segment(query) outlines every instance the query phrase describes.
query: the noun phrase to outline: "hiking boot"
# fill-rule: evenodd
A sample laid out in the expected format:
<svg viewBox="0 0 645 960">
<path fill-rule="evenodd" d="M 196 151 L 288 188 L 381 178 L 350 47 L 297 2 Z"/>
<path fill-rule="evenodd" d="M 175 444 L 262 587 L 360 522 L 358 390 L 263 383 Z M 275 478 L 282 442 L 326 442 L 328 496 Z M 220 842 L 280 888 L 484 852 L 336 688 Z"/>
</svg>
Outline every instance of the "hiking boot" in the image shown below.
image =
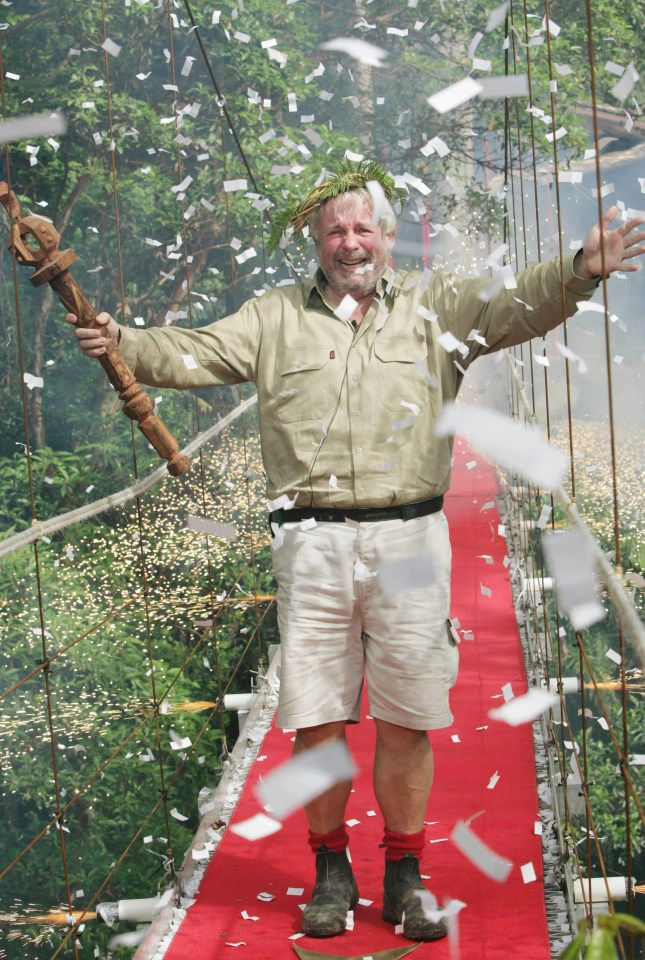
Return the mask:
<svg viewBox="0 0 645 960">
<path fill-rule="evenodd" d="M 394 861 L 386 861 L 385 868 L 383 909 L 382 916 L 385 921 L 395 925 L 403 922 L 403 935 L 408 939 L 422 941 L 439 939 L 447 935 L 447 926 L 444 918 L 437 922 L 429 919 L 425 914 L 419 892 L 425 890 L 420 873 L 418 858 L 411 854 L 405 854 L 401 859 Z"/>
<path fill-rule="evenodd" d="M 338 852 L 322 850 L 316 856 L 316 878 L 311 900 L 304 910 L 302 917 L 302 930 L 307 936 L 320 938 L 336 936 L 343 933 L 346 927 L 346 913 L 355 907 L 359 898 L 359 892 L 346 851 Z"/>
</svg>

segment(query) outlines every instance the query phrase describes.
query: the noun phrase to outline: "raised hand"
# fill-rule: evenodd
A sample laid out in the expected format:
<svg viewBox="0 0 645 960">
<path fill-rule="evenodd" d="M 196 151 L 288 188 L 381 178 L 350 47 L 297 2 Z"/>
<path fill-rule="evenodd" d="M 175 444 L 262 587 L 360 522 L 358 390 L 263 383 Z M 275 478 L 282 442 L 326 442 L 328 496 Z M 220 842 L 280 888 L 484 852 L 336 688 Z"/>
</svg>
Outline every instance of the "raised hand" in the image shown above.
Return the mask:
<svg viewBox="0 0 645 960">
<path fill-rule="evenodd" d="M 632 232 L 639 226 L 645 222 L 644 218 L 635 218 L 612 230 L 608 228 L 616 216 L 619 209 L 613 205 L 603 216 L 601 227 L 597 224 L 592 227 L 584 240 L 580 262 L 580 268 L 590 277 L 603 276 L 603 267 L 605 276 L 617 270 L 633 272 L 639 269 L 639 264 L 627 262 L 645 253 L 645 231 Z M 601 252 L 602 248 L 604 255 L 604 264 Z"/>
</svg>

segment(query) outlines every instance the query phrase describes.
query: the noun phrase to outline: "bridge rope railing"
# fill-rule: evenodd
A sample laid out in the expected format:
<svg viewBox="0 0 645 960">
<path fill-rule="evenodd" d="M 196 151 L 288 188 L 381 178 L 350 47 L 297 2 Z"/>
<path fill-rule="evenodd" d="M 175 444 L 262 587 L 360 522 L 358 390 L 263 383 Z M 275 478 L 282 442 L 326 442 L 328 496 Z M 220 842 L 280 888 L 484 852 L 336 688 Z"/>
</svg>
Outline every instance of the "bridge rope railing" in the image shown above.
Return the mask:
<svg viewBox="0 0 645 960">
<path fill-rule="evenodd" d="M 581 915 L 591 929 L 598 912 L 621 910 L 615 901 L 626 901 L 628 913 L 635 909 L 634 892 L 643 890 L 631 875 L 645 826 L 637 762 L 630 752 L 630 736 L 638 735 L 638 721 L 629 717 L 642 693 L 642 669 L 645 665 L 645 625 L 628 588 L 634 583 L 621 567 L 618 464 L 613 391 L 608 282 L 602 281 L 609 451 L 611 478 L 613 565 L 606 555 L 612 544 L 600 543 L 590 529 L 590 519 L 577 503 L 575 430 L 577 422 L 572 399 L 571 356 L 567 319 L 563 318 L 564 360 L 566 393 L 565 436 L 569 457 L 569 491 L 561 485 L 550 492 L 546 502 L 542 491 L 516 475 L 506 487 L 506 502 L 512 522 L 517 574 L 521 577 L 518 612 L 528 644 L 528 657 L 533 680 L 559 693 L 559 705 L 547 717 L 548 749 L 553 753 L 559 783 L 551 788 L 559 793 L 563 815 L 557 826 L 562 854 L 560 868 L 567 882 L 569 919 L 572 926 Z M 574 631 L 574 643 L 579 652 L 579 665 L 572 678 L 562 674 L 573 672 L 567 648 L 567 620 L 552 593 L 553 581 L 548 579 L 542 547 L 543 532 L 564 526 L 586 532 L 597 574 L 616 617 L 619 647 L 613 658 L 619 663 L 620 677 L 614 681 L 599 675 L 597 644 L 609 645 L 586 631 Z M 524 350 L 505 351 L 510 416 L 537 425 L 542 419 L 549 440 L 553 441 L 553 403 L 550 396 L 549 360 L 537 355 L 544 369 L 541 398 L 537 387 L 534 351 L 529 348 L 529 364 Z M 618 776 L 623 784 L 623 853 L 616 858 L 616 832 L 608 849 L 599 841 L 603 825 L 614 813 L 605 802 L 597 809 L 598 790 L 594 762 L 600 762 L 590 718 L 589 697 L 600 710 L 598 720 L 610 736 Z M 509 173 L 512 183 L 517 179 L 522 200 L 520 221 L 513 188 L 512 195 L 515 232 L 515 260 L 519 247 L 528 261 L 529 232 L 534 230 L 538 260 L 543 246 L 539 226 L 549 219 L 540 203 L 531 111 L 533 165 L 531 178 L 535 209 L 533 223 L 525 208 L 525 170 Z M 598 223 L 603 217 L 601 151 L 598 123 L 591 8 L 587 3 L 587 27 Z M 557 244 L 562 258 L 564 236 L 557 137 L 553 136 L 553 162 L 542 167 L 542 178 L 555 184 L 552 214 L 557 220 Z M 557 131 L 557 82 L 551 45 L 549 0 L 545 2 L 547 60 L 549 65 L 551 130 Z M 641 955 L 632 936 L 617 940 L 621 957 Z M 530 91 L 531 85 L 528 11 L 524 1 L 524 41 Z M 508 136 L 515 134 L 518 150 L 509 152 L 510 163 L 522 156 L 520 123 L 516 116 L 515 128 L 508 126 Z M 616 859 L 624 864 L 623 887 L 615 883 Z M 579 700 L 578 716 L 572 715 L 571 701 L 577 693 Z M 608 786 L 615 803 L 619 803 L 617 791 Z M 530 107 L 538 106 L 530 92 Z M 631 641 L 631 650 L 625 646 L 625 636 Z M 584 856 L 579 855 L 580 843 L 584 843 Z M 612 699 L 619 694 L 620 709 Z M 536 413 L 541 400 L 542 417 Z M 588 648 L 596 648 L 593 660 Z"/>
<path fill-rule="evenodd" d="M 32 527 L 4 540 L 1 549 L 6 562 L 22 562 L 24 547 L 31 546 L 36 565 L 35 603 L 40 624 L 41 654 L 34 669 L 27 669 L 0 693 L 7 723 L 2 725 L 7 766 L 12 737 L 12 718 L 21 711 L 12 704 L 29 704 L 34 683 L 42 683 L 46 692 L 45 719 L 55 797 L 54 813 L 29 837 L 2 849 L 8 862 L 0 867 L 0 882 L 6 890 L 14 887 L 26 864 L 40 850 L 50 848 L 52 835 L 58 838 L 65 902 L 44 914 L 34 907 L 0 912 L 0 922 L 10 927 L 10 937 L 40 945 L 41 936 L 32 933 L 40 925 L 62 931 L 42 935 L 53 942 L 52 960 L 65 949 L 78 958 L 86 922 L 97 918 L 94 908 L 107 892 L 118 896 L 128 890 L 129 865 L 154 838 L 143 838 L 146 829 L 163 836 L 162 877 L 153 875 L 147 893 L 173 884 L 178 825 L 192 817 L 194 767 L 201 762 L 210 775 L 225 766 L 233 724 L 224 717 L 225 699 L 230 689 L 248 689 L 250 666 L 261 680 L 264 656 L 262 626 L 273 607 L 273 595 L 258 597 L 256 554 L 267 546 L 268 531 L 254 536 L 252 514 L 258 510 L 257 492 L 251 496 L 252 474 L 244 417 L 257 404 L 255 395 L 243 401 L 239 392 L 237 407 L 204 432 L 200 431 L 198 398 L 193 401 L 193 422 L 199 435 L 186 446 L 185 453 L 200 455 L 196 495 L 192 488 L 188 500 L 199 499 L 201 507 L 193 510 L 207 518 L 230 512 L 230 506 L 213 500 L 213 461 L 206 466 L 201 452 L 208 441 L 225 440 L 223 456 L 241 458 L 238 477 L 232 474 L 236 511 L 245 530 L 241 540 L 246 556 L 241 564 L 234 556 L 223 565 L 221 549 L 213 552 L 211 536 L 168 536 L 163 563 L 157 565 L 161 534 L 157 534 L 154 555 L 150 550 L 157 511 L 149 497 L 167 473 L 162 467 L 140 480 L 133 430 L 130 435 L 135 483 L 120 491 L 48 520 L 40 520 L 36 511 L 21 326 L 20 288 L 14 262 L 13 268 L 26 455 Z M 91 664 L 93 653 L 110 656 L 104 640 L 110 630 L 120 636 L 135 616 L 146 659 L 149 697 L 132 696 L 101 725 L 110 742 L 106 758 L 96 761 L 90 778 L 71 777 L 73 789 L 68 800 L 70 770 L 63 774 L 57 753 L 60 743 L 58 701 L 66 696 L 62 681 L 77 650 L 84 661 Z M 101 590 L 100 604 L 109 608 L 105 615 L 88 617 L 91 621 L 58 647 L 50 630 L 47 590 L 39 575 L 43 553 L 55 551 L 62 532 L 79 527 L 108 513 L 110 527 L 124 522 L 133 529 L 133 555 L 127 561 L 138 580 L 123 603 L 115 603 Z M 147 795 L 132 806 L 137 821 L 120 828 L 108 862 L 91 890 L 74 895 L 73 877 L 78 871 L 78 832 L 96 800 L 90 801 L 95 790 L 103 799 L 103 812 L 118 816 L 103 785 L 108 781 L 114 788 L 128 766 L 128 750 L 133 764 L 138 758 L 157 766 Z M 160 660 L 158 621 L 169 623 L 169 605 L 163 596 L 168 579 L 190 558 L 201 566 L 207 590 L 198 594 L 198 607 L 208 618 L 184 654 L 169 668 Z M 128 316 L 122 258 L 118 162 L 115 148 L 108 151 L 112 192 L 122 317 Z M 166 3 L 167 11 L 171 100 L 177 138 L 177 185 L 184 181 L 172 25 L 172 3 Z M 109 144 L 116 144 L 108 50 L 110 44 L 105 3 L 101 2 L 101 26 Z M 188 323 L 194 326 L 190 282 L 190 239 L 183 196 L 178 206 Z M 189 745 L 178 751 L 168 717 L 192 719 Z M 181 692 L 194 687 L 196 675 L 211 686 L 208 670 L 215 674 L 216 689 L 198 700 Z M 254 606 L 253 624 L 234 636 L 238 607 L 245 612 Z M 231 249 L 228 289 L 235 295 L 236 271 Z M 5 147 L 6 177 L 11 186 L 9 152 Z M 197 759 L 196 748 L 203 743 L 208 756 Z M 225 129 L 221 123 L 222 156 L 226 156 Z M 221 742 L 219 761 L 213 743 L 214 734 Z M 207 669 L 197 663 L 200 654 L 205 662 L 215 660 Z M 174 813 L 189 802 L 188 816 Z M 83 908 L 75 911 L 73 902 L 82 896 Z M 195 729 L 196 712 L 206 712 Z M 242 590 L 251 570 L 250 589 Z M 123 511 L 126 504 L 135 510 L 129 516 Z M 143 740 L 148 754 L 139 752 Z M 219 176 L 226 179 L 225 165 Z"/>
</svg>

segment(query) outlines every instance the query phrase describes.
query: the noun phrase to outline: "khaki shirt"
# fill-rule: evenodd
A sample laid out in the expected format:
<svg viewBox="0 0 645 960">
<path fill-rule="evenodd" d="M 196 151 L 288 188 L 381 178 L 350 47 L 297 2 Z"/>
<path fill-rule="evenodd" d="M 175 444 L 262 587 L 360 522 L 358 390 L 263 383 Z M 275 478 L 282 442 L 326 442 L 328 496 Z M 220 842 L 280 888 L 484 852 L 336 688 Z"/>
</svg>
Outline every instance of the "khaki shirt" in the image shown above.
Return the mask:
<svg viewBox="0 0 645 960">
<path fill-rule="evenodd" d="M 120 349 L 140 382 L 159 387 L 187 388 L 253 382 L 257 388 L 261 444 L 269 498 L 297 494 L 297 506 L 372 507 L 412 502 L 441 495 L 449 488 L 452 439 L 434 436 L 434 424 L 444 403 L 455 399 L 465 370 L 476 357 L 544 335 L 576 310 L 576 301 L 592 296 L 598 281 L 577 278 L 573 271 L 573 254 L 563 259 L 565 301 L 563 306 L 560 262 L 557 258 L 517 273 L 517 289 L 503 289 L 486 301 L 477 295 L 490 281 L 461 278 L 438 272 L 394 272 L 388 268 L 378 283 L 376 297 L 356 333 L 349 321 L 338 318 L 324 296 L 324 279 L 320 271 L 309 281 L 282 286 L 244 304 L 237 313 L 194 330 L 171 327 L 137 330 L 121 327 Z M 448 331 L 463 344 L 465 355 L 445 349 L 437 339 Z M 486 345 L 468 338 L 474 329 Z"/>
</svg>

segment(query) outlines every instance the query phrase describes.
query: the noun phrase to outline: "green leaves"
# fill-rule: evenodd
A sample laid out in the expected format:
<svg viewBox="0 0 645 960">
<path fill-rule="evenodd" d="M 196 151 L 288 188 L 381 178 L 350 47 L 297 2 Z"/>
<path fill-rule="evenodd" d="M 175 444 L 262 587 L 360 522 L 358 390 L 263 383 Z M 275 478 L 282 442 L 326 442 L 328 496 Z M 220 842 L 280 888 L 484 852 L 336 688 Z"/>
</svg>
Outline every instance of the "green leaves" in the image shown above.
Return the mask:
<svg viewBox="0 0 645 960">
<path fill-rule="evenodd" d="M 599 915 L 595 920 L 596 926 L 590 936 L 585 950 L 586 933 L 584 929 L 584 921 L 580 922 L 578 935 L 567 947 L 560 956 L 559 960 L 577 960 L 580 954 L 587 960 L 615 960 L 618 956 L 615 941 L 616 936 L 621 930 L 639 936 L 645 935 L 645 923 L 636 917 L 628 914 Z"/>
<path fill-rule="evenodd" d="M 614 936 L 621 929 L 639 936 L 645 935 L 645 923 L 637 917 L 627 914 L 614 914 L 607 916 L 600 916 L 597 921 L 599 927 L 608 931 Z"/>
<path fill-rule="evenodd" d="M 578 960 L 580 952 L 584 946 L 586 937 L 584 933 L 582 933 L 577 935 L 573 941 L 568 945 L 560 956 L 560 960 Z"/>
</svg>

